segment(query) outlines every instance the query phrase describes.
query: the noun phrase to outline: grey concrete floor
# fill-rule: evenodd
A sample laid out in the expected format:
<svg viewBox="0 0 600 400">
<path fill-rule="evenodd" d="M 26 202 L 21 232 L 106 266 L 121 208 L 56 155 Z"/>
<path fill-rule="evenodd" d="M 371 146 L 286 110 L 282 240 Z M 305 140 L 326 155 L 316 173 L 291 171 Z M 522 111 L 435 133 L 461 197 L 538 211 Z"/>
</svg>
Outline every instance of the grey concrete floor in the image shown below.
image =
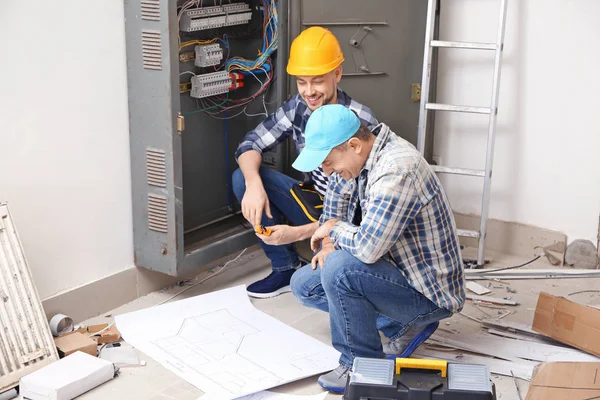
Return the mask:
<svg viewBox="0 0 600 400">
<path fill-rule="evenodd" d="M 139 359 L 147 362 L 145 366 L 122 368 L 119 377 L 85 394 L 81 398 L 85 400 L 115 399 L 188 400 L 206 398 L 201 391 L 180 378 L 139 351 Z M 256 308 L 296 329 L 305 333 L 325 343 L 330 344 L 329 321 L 326 313 L 306 308 L 299 304 L 290 292 L 271 299 L 251 299 Z M 510 308 L 515 312 L 503 319 L 531 324 L 539 292 L 543 290 L 557 295 L 567 295 L 572 292 L 599 287 L 600 279 L 556 279 L 554 280 L 536 280 L 510 281 L 510 286 L 517 290 L 517 294 L 511 294 L 512 298 L 519 301 L 522 305 Z M 230 264 L 223 272 L 201 284 L 188 290 L 173 300 L 175 301 L 242 284 L 248 284 L 267 275 L 270 271 L 270 263 L 259 247 L 252 247 L 235 262 Z M 187 286 L 175 286 L 150 294 L 108 312 L 104 315 L 83 322 L 87 324 L 112 321 L 114 315 L 154 306 L 185 288 Z M 528 382 L 500 376 L 492 376 L 500 400 L 520 400 L 515 385 L 519 386 L 522 397 L 525 398 L 529 386 Z M 323 392 L 316 382 L 316 376 L 272 389 L 277 392 L 299 394 L 315 394 Z M 440 325 L 445 329 L 460 332 L 473 332 L 482 329 L 479 324 L 460 315 L 455 315 Z M 523 258 L 499 254 L 490 254 L 493 261 L 487 268 L 494 268 L 514 265 L 527 261 Z M 600 304 L 600 293 L 588 293 L 574 296 L 573 300 L 587 304 Z M 482 313 L 468 301 L 463 312 L 478 317 L 483 317 Z M 543 258 L 525 268 L 551 268 L 550 264 Z M 215 272 L 210 270 L 199 275 L 196 279 L 201 279 Z M 336 399 L 342 396 L 329 394 L 327 399 Z M 466 256 L 472 256 L 471 249 L 466 249 Z"/>
</svg>

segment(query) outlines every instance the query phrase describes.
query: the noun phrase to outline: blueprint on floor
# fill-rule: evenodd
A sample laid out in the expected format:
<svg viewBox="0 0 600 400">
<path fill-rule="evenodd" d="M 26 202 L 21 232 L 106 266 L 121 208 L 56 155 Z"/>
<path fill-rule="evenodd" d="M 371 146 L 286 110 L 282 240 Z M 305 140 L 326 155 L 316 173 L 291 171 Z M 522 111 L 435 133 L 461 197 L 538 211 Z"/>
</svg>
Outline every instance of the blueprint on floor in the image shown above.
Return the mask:
<svg viewBox="0 0 600 400">
<path fill-rule="evenodd" d="M 253 307 L 248 297 L 244 285 L 231 288 L 130 313 L 116 316 L 116 325 L 126 341 L 205 393 L 206 399 L 233 399 L 328 371 L 337 367 L 339 354 L 335 349 L 282 323 Z"/>
</svg>

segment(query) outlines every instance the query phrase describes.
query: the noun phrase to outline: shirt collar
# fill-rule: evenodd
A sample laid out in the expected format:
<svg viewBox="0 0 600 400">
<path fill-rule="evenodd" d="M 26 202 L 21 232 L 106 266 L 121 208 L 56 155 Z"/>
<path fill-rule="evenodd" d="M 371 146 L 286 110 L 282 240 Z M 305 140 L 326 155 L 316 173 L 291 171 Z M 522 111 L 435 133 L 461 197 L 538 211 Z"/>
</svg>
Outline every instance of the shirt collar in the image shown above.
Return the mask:
<svg viewBox="0 0 600 400">
<path fill-rule="evenodd" d="M 388 141 L 389 136 L 391 131 L 387 125 L 381 123 L 372 130 L 372 133 L 376 135 L 375 141 L 363 168 L 363 170 L 370 171 L 374 166 L 378 158 L 378 154 L 383 148 Z"/>
</svg>

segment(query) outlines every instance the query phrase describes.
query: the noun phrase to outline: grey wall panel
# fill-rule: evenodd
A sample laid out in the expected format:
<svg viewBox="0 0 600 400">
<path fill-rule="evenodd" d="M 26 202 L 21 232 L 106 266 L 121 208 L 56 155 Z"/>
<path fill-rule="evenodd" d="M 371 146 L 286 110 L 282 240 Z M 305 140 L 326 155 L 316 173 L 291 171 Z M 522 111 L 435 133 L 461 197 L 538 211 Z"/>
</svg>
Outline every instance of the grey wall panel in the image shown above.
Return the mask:
<svg viewBox="0 0 600 400">
<path fill-rule="evenodd" d="M 345 75 L 339 86 L 358 101 L 372 108 L 379 120 L 389 125 L 398 134 L 416 145 L 419 103 L 411 103 L 411 84 L 421 82 L 427 2 L 422 0 L 375 0 L 371 1 L 345 0 L 304 0 L 299 3 L 295 0 L 292 6 L 292 10 L 300 11 L 301 17 L 293 16 L 292 21 L 301 20 L 301 30 L 313 24 L 321 25 L 331 30 L 339 38 L 345 57 L 343 67 Z M 373 29 L 363 39 L 358 49 L 351 47 L 350 40 L 364 24 Z M 371 73 L 382 72 L 385 74 L 369 76 L 360 71 L 363 56 Z M 295 81 L 291 79 L 291 88 L 295 91 Z M 298 32 L 298 26 L 291 28 L 292 32 Z"/>
</svg>

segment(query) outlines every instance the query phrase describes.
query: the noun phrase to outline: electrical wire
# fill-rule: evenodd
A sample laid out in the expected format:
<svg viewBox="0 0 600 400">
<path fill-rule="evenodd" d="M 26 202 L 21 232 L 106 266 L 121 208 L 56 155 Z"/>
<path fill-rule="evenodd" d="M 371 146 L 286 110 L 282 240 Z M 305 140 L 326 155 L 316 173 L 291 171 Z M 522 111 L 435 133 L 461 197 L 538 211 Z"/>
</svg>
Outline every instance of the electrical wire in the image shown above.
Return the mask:
<svg viewBox="0 0 600 400">
<path fill-rule="evenodd" d="M 213 274 L 206 277 L 197 282 L 192 285 L 187 287 L 170 297 L 156 305 L 161 305 L 166 303 L 170 301 L 179 296 L 185 292 L 197 286 L 218 275 L 223 272 L 228 265 L 236 261 L 245 253 L 248 248 L 244 248 L 238 256 L 231 260 L 226 262 L 223 266 L 221 266 L 219 270 Z"/>
<path fill-rule="evenodd" d="M 484 274 L 502 271 L 516 269 L 530 264 L 537 260 L 542 256 L 540 254 L 532 259 L 522 264 L 514 266 L 489 270 L 482 269 L 482 270 L 473 271 L 472 274 Z"/>
</svg>

